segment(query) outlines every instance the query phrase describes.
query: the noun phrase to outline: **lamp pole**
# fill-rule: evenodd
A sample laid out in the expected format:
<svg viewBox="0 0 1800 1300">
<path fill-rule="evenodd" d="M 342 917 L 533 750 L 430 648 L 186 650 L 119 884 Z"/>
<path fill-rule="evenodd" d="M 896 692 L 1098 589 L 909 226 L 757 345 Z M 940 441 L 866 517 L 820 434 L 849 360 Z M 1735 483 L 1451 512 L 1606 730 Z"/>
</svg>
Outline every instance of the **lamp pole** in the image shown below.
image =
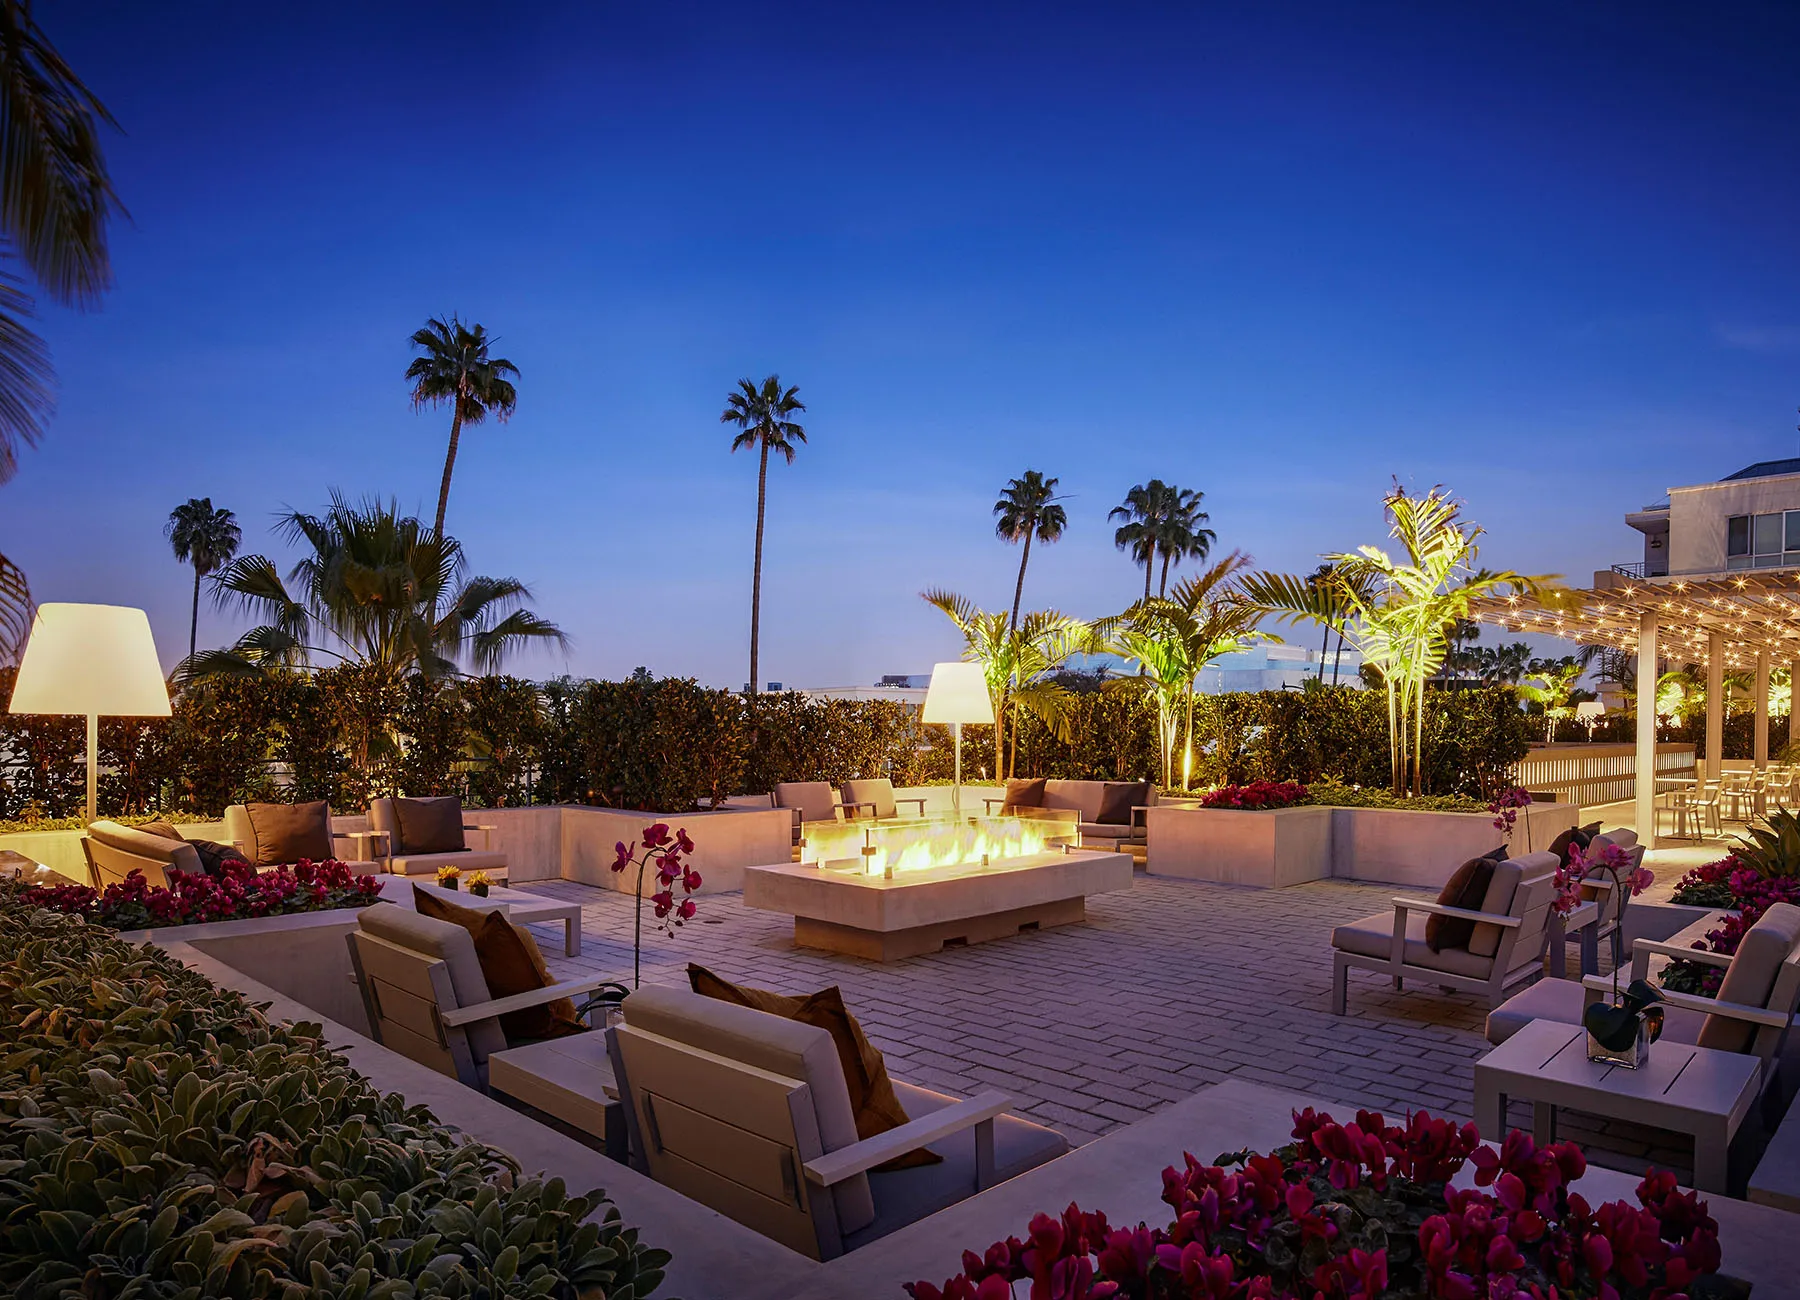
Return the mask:
<svg viewBox="0 0 1800 1300">
<path fill-rule="evenodd" d="M 98 715 L 90 711 L 86 716 L 86 822 L 91 823 L 97 819 L 97 763 L 98 741 Z"/>
<path fill-rule="evenodd" d="M 961 785 L 961 721 L 952 722 L 953 734 L 954 762 L 953 814 L 960 819 L 961 813 L 960 791 Z"/>
</svg>

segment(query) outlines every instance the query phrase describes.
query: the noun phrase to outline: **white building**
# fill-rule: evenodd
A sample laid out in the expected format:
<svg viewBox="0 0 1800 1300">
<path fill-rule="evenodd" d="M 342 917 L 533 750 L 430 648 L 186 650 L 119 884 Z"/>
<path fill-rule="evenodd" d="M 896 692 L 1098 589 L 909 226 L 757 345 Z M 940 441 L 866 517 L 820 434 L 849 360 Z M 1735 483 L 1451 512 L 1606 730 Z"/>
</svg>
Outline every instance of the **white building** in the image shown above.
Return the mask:
<svg viewBox="0 0 1800 1300">
<path fill-rule="evenodd" d="M 1614 566 L 1613 575 L 1629 578 L 1714 576 L 1740 570 L 1800 567 L 1800 457 L 1755 463 L 1717 482 L 1670 489 L 1668 500 L 1626 515 L 1626 522 L 1644 536 L 1642 562 Z M 1595 587 L 1610 585 L 1597 574 Z"/>
</svg>

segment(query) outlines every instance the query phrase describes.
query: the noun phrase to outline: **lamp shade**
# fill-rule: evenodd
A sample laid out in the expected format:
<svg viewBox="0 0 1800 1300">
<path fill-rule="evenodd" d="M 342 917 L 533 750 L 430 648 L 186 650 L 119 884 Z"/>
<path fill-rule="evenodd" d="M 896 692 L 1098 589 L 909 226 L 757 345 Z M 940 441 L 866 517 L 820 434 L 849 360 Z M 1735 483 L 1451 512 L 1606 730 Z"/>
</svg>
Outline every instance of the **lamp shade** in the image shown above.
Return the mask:
<svg viewBox="0 0 1800 1300">
<path fill-rule="evenodd" d="M 921 720 L 925 723 L 953 724 L 957 723 L 992 724 L 995 719 L 985 674 L 980 664 L 967 662 L 947 662 L 934 665 Z"/>
<path fill-rule="evenodd" d="M 1605 704 L 1600 701 L 1584 701 L 1576 705 L 1575 714 L 1577 721 L 1587 724 L 1593 724 L 1605 715 Z"/>
<path fill-rule="evenodd" d="M 14 687 L 10 708 L 13 714 L 72 714 L 102 716 L 169 716 L 172 707 L 146 614 L 140 609 L 107 605 L 47 603 L 38 607 Z"/>
</svg>

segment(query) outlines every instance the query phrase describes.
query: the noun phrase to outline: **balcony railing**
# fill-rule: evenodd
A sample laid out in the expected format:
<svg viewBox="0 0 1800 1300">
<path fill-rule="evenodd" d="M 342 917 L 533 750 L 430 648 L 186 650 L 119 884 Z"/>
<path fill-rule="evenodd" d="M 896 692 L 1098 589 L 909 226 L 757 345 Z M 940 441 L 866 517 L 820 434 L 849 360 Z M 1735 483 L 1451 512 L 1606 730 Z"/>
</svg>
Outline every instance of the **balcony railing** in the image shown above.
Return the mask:
<svg viewBox="0 0 1800 1300">
<path fill-rule="evenodd" d="M 1645 579 L 1647 575 L 1646 566 L 1643 562 L 1632 563 L 1614 564 L 1610 567 L 1612 572 L 1626 578 L 1640 581 Z"/>
</svg>

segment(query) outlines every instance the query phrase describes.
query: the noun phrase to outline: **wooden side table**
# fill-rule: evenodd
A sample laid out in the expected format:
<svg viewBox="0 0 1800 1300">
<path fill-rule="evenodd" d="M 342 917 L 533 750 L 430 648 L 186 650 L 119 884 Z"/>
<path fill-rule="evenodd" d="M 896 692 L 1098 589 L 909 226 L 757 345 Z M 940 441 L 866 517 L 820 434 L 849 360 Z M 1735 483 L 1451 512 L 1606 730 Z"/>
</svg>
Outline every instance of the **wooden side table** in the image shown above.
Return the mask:
<svg viewBox="0 0 1800 1300">
<path fill-rule="evenodd" d="M 1759 1094 L 1759 1063 L 1756 1057 L 1661 1040 L 1651 1047 L 1648 1063 L 1635 1070 L 1589 1062 L 1584 1028 L 1547 1020 L 1533 1020 L 1475 1064 L 1475 1117 L 1483 1137 L 1496 1142 L 1504 1140 L 1507 1102 L 1514 1099 L 1532 1102 L 1534 1136 L 1540 1144 L 1554 1140 L 1559 1107 L 1682 1133 L 1694 1139 L 1694 1188 L 1710 1193 L 1727 1194 L 1729 1144 Z"/>
<path fill-rule="evenodd" d="M 511 1048 L 488 1057 L 489 1088 L 568 1127 L 599 1140 L 607 1156 L 622 1163 L 627 1160 L 627 1132 L 622 1102 L 618 1095 L 604 1031 L 596 1028 L 587 1032 Z"/>
</svg>

